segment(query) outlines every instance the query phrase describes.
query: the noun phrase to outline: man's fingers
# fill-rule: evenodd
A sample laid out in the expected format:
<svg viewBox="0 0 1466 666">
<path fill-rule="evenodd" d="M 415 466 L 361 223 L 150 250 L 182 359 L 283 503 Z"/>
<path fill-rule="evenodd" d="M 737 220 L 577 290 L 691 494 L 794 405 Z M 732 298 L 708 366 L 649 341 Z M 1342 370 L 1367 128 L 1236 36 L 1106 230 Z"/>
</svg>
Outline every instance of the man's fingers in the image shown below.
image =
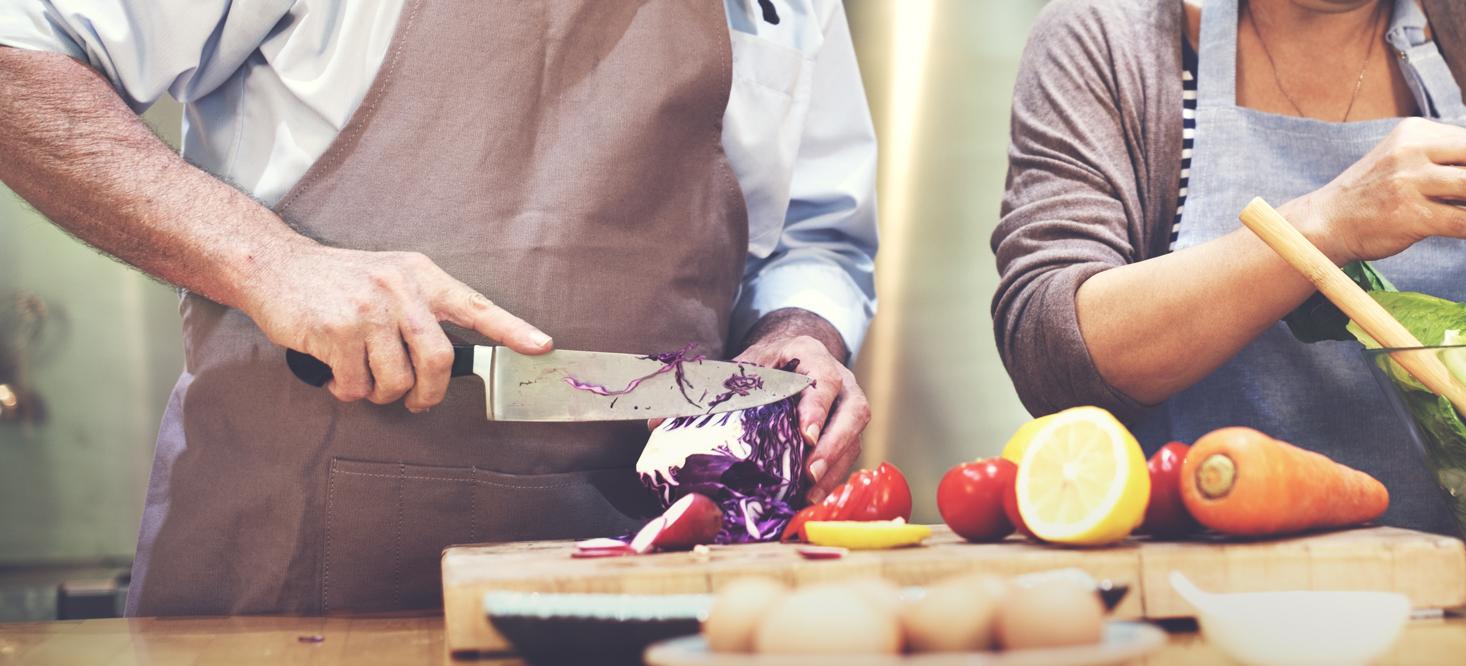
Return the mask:
<svg viewBox="0 0 1466 666">
<path fill-rule="evenodd" d="M 780 365 L 777 353 L 769 353 L 766 347 L 756 346 L 745 350 L 731 360 L 738 362 L 749 363 L 764 367 L 777 367 Z"/>
<path fill-rule="evenodd" d="M 825 345 L 812 337 L 801 336 L 773 345 L 756 345 L 744 351 L 737 359 L 767 366 L 780 367 L 796 359 L 800 361 L 796 371 L 813 379 L 814 384 L 802 392 L 797 406 L 799 429 L 807 444 L 812 447 L 806 464 L 812 483 L 807 498 L 814 503 L 820 501 L 847 476 L 860 454 L 860 435 L 870 418 L 869 406 L 852 373 L 828 353 Z"/>
<path fill-rule="evenodd" d="M 377 336 L 367 340 L 366 348 L 373 386 L 367 398 L 373 403 L 383 405 L 395 402 L 408 392 L 414 384 L 414 372 L 400 337 L 394 332 L 390 334 Z"/>
<path fill-rule="evenodd" d="M 346 402 L 351 402 L 365 398 L 371 393 L 372 387 L 371 373 L 368 368 L 365 345 L 352 345 L 346 352 L 337 354 L 329 364 L 332 370 L 333 377 L 326 387 L 337 399 Z"/>
<path fill-rule="evenodd" d="M 415 413 L 424 411 L 440 403 L 444 398 L 450 378 L 454 355 L 453 346 L 430 312 L 424 311 L 404 322 L 401 333 L 406 343 L 414 374 L 415 381 L 404 402 L 405 407 Z"/>
<path fill-rule="evenodd" d="M 833 404 L 847 383 L 854 385 L 853 377 L 844 366 L 830 356 L 822 344 L 807 336 L 799 336 L 781 347 L 776 367 L 781 367 L 790 362 L 799 362 L 795 371 L 814 379 L 814 385 L 804 391 L 799 402 L 800 432 L 811 446 L 816 443 L 825 427 Z"/>
<path fill-rule="evenodd" d="M 813 445 L 820 440 L 821 433 L 825 428 L 831 409 L 843 386 L 843 379 L 838 372 L 822 372 L 811 367 L 812 372 L 803 373 L 815 380 L 813 385 L 803 391 L 798 402 L 799 428 L 807 444 Z"/>
<path fill-rule="evenodd" d="M 847 446 L 836 455 L 834 459 L 830 461 L 826 469 L 823 483 L 813 486 L 807 496 L 808 501 L 815 503 L 822 501 L 834 488 L 847 479 L 858 461 L 861 453 L 861 448 L 857 439 L 854 446 Z"/>
<path fill-rule="evenodd" d="M 653 431 L 657 429 L 665 420 L 664 418 L 657 418 L 655 419 L 651 419 L 647 421 L 647 426 L 649 431 Z"/>
<path fill-rule="evenodd" d="M 538 354 L 550 351 L 554 345 L 551 338 L 537 328 L 500 307 L 481 294 L 456 281 L 452 281 L 434 299 L 434 309 L 442 317 L 460 326 L 470 328 L 522 354 Z"/>
<path fill-rule="evenodd" d="M 829 423 L 815 448 L 810 455 L 808 463 L 815 489 L 827 492 L 838 483 L 860 452 L 860 436 L 870 419 L 870 409 L 864 394 L 852 383 L 835 408 Z M 843 470 L 837 467 L 844 464 Z"/>
</svg>

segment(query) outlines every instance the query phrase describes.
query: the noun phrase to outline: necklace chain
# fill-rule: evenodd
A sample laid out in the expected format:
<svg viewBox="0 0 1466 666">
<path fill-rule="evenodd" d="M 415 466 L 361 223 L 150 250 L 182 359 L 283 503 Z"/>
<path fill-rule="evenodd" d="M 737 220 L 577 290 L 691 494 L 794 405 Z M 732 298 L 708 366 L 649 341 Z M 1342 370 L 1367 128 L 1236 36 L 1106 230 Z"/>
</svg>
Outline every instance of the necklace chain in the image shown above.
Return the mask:
<svg viewBox="0 0 1466 666">
<path fill-rule="evenodd" d="M 1387 2 L 1380 0 L 1376 12 L 1376 17 L 1371 21 L 1366 37 L 1366 54 L 1355 81 L 1352 93 L 1340 122 L 1347 122 L 1361 91 L 1363 81 L 1376 49 L 1372 43 L 1374 36 L 1378 31 L 1379 19 L 1384 15 L 1383 8 Z M 1295 99 L 1287 90 L 1282 83 L 1276 63 L 1256 21 L 1250 3 L 1246 7 L 1246 17 L 1263 50 L 1269 64 L 1274 84 L 1300 117 L 1307 117 Z"/>
</svg>

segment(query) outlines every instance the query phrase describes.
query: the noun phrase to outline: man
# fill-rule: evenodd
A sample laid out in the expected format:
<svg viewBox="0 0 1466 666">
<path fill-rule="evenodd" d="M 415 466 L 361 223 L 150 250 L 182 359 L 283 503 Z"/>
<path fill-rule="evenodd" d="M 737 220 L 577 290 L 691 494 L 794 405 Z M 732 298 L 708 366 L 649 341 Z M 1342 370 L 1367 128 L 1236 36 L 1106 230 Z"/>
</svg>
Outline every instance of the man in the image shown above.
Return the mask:
<svg viewBox="0 0 1466 666">
<path fill-rule="evenodd" d="M 772 365 L 796 358 L 817 384 L 800 399 L 800 426 L 809 443 L 814 499 L 838 484 L 856 458 L 869 407 L 844 363 L 857 348 L 872 310 L 874 139 L 843 12 L 838 0 L 559 0 L 543 2 L 423 0 L 81 1 L 45 0 L 0 8 L 0 79 L 0 179 L 77 237 L 187 291 L 181 304 L 187 364 L 163 417 L 127 611 L 139 615 L 396 609 L 438 603 L 437 554 L 448 543 L 608 534 L 633 527 L 649 507 L 630 468 L 647 436 L 642 424 L 510 424 L 485 422 L 478 386 L 448 380 L 450 344 L 439 323 L 476 342 L 496 341 L 527 354 L 563 348 L 649 353 L 696 343 L 703 352 Z M 168 92 L 187 104 L 182 159 L 156 140 L 132 114 Z M 294 381 L 282 360 L 282 346 L 306 351 L 333 366 L 329 394 Z"/>
</svg>

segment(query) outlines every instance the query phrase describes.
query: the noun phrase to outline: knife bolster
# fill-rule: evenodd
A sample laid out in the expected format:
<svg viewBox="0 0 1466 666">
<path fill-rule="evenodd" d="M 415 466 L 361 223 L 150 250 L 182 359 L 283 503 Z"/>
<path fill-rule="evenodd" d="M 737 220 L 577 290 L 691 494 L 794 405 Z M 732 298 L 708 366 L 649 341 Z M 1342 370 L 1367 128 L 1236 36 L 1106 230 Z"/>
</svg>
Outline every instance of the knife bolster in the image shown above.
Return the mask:
<svg viewBox="0 0 1466 666">
<path fill-rule="evenodd" d="M 463 374 L 476 374 L 483 380 L 485 400 L 486 418 L 491 421 L 495 420 L 493 374 L 493 369 L 496 347 L 483 347 L 484 353 L 475 353 L 476 348 L 471 346 L 455 350 L 454 375 L 457 376 L 460 364 L 466 364 L 471 370 Z"/>
</svg>

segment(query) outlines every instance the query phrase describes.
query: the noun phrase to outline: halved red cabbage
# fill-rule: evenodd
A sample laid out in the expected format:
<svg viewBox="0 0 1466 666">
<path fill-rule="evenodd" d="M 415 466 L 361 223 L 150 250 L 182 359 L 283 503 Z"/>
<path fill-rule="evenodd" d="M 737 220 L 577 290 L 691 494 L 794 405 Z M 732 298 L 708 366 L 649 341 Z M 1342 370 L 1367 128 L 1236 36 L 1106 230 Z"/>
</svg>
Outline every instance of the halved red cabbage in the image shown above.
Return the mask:
<svg viewBox="0 0 1466 666">
<path fill-rule="evenodd" d="M 642 483 L 657 495 L 664 508 L 688 493 L 702 493 L 717 502 L 725 518 L 716 542 L 720 544 L 776 540 L 807 491 L 804 475 L 804 443 L 797 430 L 796 396 L 778 402 L 739 411 L 669 419 L 654 431 L 636 466 Z"/>
</svg>

